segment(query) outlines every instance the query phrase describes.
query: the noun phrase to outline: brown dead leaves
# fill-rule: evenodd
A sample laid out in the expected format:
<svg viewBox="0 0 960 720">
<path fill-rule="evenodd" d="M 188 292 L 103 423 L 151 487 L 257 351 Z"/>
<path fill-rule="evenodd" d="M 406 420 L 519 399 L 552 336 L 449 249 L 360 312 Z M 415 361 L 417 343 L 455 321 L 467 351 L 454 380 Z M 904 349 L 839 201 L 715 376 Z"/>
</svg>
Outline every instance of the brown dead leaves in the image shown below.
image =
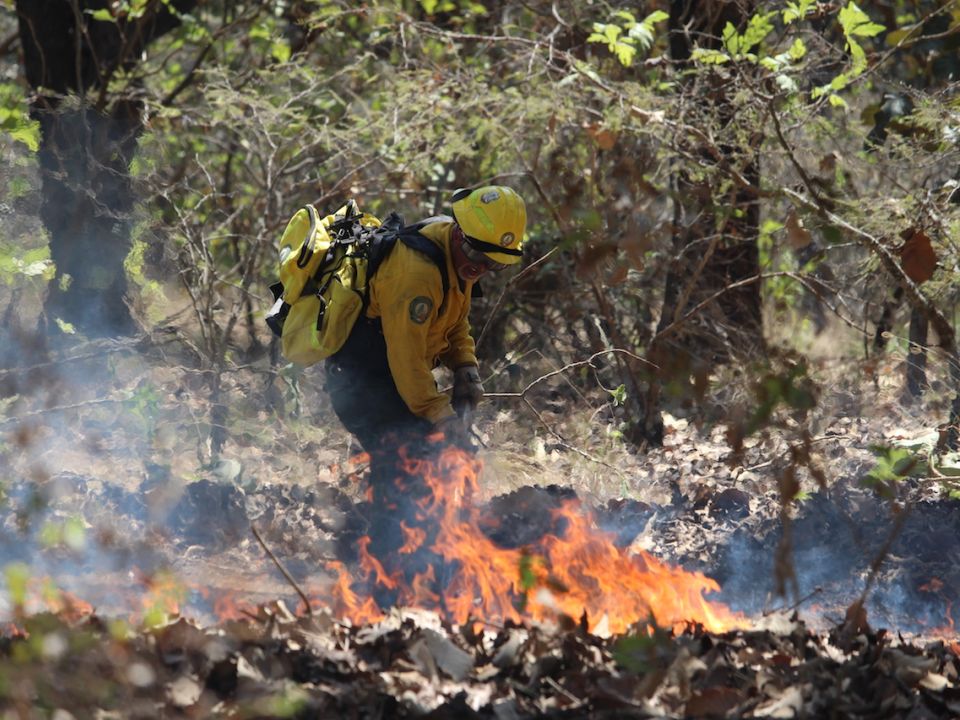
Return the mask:
<svg viewBox="0 0 960 720">
<path fill-rule="evenodd" d="M 627 636 L 604 638 L 585 632 L 583 622 L 563 630 L 508 624 L 501 628 L 478 622 L 464 627 L 450 626 L 433 613 L 395 610 L 379 623 L 357 627 L 339 622 L 324 613 L 295 618 L 280 602 L 260 607 L 255 618 L 205 629 L 182 618 L 162 627 L 122 635 L 95 615 L 76 625 L 49 614 L 30 619 L 30 637 L 57 637 L 60 655 L 30 652 L 30 639 L 5 637 L 0 644 L 0 671 L 8 680 L 4 699 L 15 707 L 61 707 L 81 716 L 136 710 L 172 717 L 387 717 L 470 718 L 595 717 L 782 718 L 839 716 L 875 719 L 955 716 L 960 710 L 959 660 L 942 642 L 919 648 L 863 626 L 841 640 L 842 628 L 826 636 L 813 633 L 794 617 L 780 616 L 762 619 L 767 628 L 716 635 L 694 628 L 679 636 L 640 628 Z"/>
<path fill-rule="evenodd" d="M 922 229 L 911 228 L 900 235 L 905 240 L 899 250 L 899 254 L 903 270 L 912 281 L 921 285 L 932 277 L 938 265 L 937 257 L 927 234 Z"/>
</svg>

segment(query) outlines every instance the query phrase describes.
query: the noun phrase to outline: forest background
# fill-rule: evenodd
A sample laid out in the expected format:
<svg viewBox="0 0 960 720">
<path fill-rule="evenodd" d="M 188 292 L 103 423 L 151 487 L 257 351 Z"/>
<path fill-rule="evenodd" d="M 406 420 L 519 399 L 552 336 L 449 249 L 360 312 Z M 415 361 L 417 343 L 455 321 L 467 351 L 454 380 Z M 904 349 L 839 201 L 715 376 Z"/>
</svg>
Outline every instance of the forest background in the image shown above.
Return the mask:
<svg viewBox="0 0 960 720">
<path fill-rule="evenodd" d="M 209 477 L 250 488 L 261 482 L 334 483 L 352 450 L 319 391 L 322 371 L 286 365 L 262 321 L 275 275 L 276 241 L 290 214 L 307 201 L 331 211 L 351 197 L 375 215 L 397 209 L 410 221 L 442 212 L 456 187 L 493 183 L 513 185 L 528 201 L 528 235 L 522 269 L 487 279 L 472 316 L 488 400 L 477 424 L 491 467 L 491 493 L 547 481 L 572 486 L 585 495 L 655 502 L 675 492 L 712 507 L 716 496 L 742 510 L 764 496 L 784 523 L 819 489 L 863 487 L 887 503 L 890 528 L 916 497 L 955 500 L 960 382 L 956 327 L 960 159 L 957 90 L 960 3 L 917 0 L 833 3 L 680 0 L 647 3 L 434 0 L 382 2 L 195 0 L 5 0 L 0 18 L 0 124 L 6 132 L 0 176 L 3 455 L 19 519 L 39 516 L 29 535 L 44 552 L 17 551 L 7 585 L 49 569 L 43 553 L 102 545 L 97 523 L 73 507 L 47 518 L 48 486 L 67 472 L 121 486 Z M 785 533 L 771 569 L 777 591 L 801 593 Z M 849 468 L 822 447 L 854 425 L 859 459 Z M 11 608 L 26 601 L 11 589 Z"/>
</svg>

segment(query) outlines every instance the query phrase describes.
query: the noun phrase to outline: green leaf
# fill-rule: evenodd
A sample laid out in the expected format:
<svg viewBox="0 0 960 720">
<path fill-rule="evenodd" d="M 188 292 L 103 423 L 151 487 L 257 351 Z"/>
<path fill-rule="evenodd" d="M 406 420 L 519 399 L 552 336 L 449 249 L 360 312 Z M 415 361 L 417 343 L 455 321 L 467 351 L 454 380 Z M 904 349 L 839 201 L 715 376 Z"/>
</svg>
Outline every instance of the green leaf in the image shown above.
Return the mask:
<svg viewBox="0 0 960 720">
<path fill-rule="evenodd" d="M 615 13 L 614 17 L 623 21 L 623 26 L 616 23 L 593 23 L 593 31 L 588 37 L 588 42 L 601 42 L 606 43 L 610 52 L 616 56 L 621 64 L 625 66 L 631 66 L 639 48 L 647 51 L 654 43 L 654 24 L 670 17 L 661 11 L 650 13 L 642 22 L 637 22 L 633 14 L 624 10 Z"/>
<path fill-rule="evenodd" d="M 960 477 L 960 452 L 951 452 L 943 455 L 939 460 L 936 466 L 940 474 L 955 477 Z"/>
<path fill-rule="evenodd" d="M 48 259 L 40 260 L 29 263 L 25 263 L 19 260 L 20 266 L 18 269 L 21 274 L 28 277 L 45 276 L 49 277 L 54 269 L 53 262 Z"/>
<path fill-rule="evenodd" d="M 274 60 L 280 63 L 286 63 L 290 59 L 292 52 L 290 44 L 284 40 L 275 40 L 271 46 L 271 54 Z"/>
<path fill-rule="evenodd" d="M 642 48 L 646 49 L 652 46 L 654 39 L 652 29 L 643 23 L 637 23 L 628 32 L 629 37 L 637 41 Z"/>
<path fill-rule="evenodd" d="M 774 29 L 771 19 L 776 13 L 770 13 L 758 14 L 751 17 L 747 27 L 740 39 L 740 44 L 741 52 L 749 51 L 761 43 Z"/>
<path fill-rule="evenodd" d="M 87 11 L 95 21 L 116 22 L 115 18 L 109 9 L 100 9 L 92 11 L 90 10 Z"/>
<path fill-rule="evenodd" d="M 634 634 L 622 637 L 615 642 L 612 653 L 615 662 L 629 671 L 636 673 L 647 673 L 663 666 L 665 661 L 672 655 L 673 640 L 665 629 L 659 627 L 654 616 L 651 611 L 647 621 L 647 628 Z"/>
<path fill-rule="evenodd" d="M 624 384 L 620 384 L 616 389 L 609 392 L 612 397 L 613 401 L 616 406 L 624 406 L 626 399 L 626 388 Z"/>
<path fill-rule="evenodd" d="M 839 17 L 839 21 L 848 40 L 854 36 L 872 37 L 882 32 L 886 29 L 883 25 L 872 22 L 869 17 L 852 1 L 844 8 L 840 10 Z"/>
<path fill-rule="evenodd" d="M 24 144 L 33 152 L 37 152 L 39 148 L 39 139 L 40 131 L 38 123 L 31 123 L 29 126 L 17 128 L 10 132 L 10 136 L 15 140 Z"/>
<path fill-rule="evenodd" d="M 72 335 L 76 334 L 76 330 L 74 326 L 70 323 L 65 321 L 58 317 L 55 320 L 56 324 L 63 333 Z"/>
<path fill-rule="evenodd" d="M 727 22 L 722 32 L 722 39 L 725 49 L 734 56 L 742 55 L 749 52 L 763 41 L 774 29 L 770 18 L 775 14 L 773 13 L 756 14 L 751 17 L 743 34 L 739 34 L 732 23 Z M 756 61 L 755 57 L 745 59 Z"/>
<path fill-rule="evenodd" d="M 652 25 L 669 19 L 669 14 L 661 10 L 656 10 L 647 16 L 643 21 L 644 24 Z"/>
<path fill-rule="evenodd" d="M 695 48 L 690 57 L 696 62 L 708 65 L 718 65 L 730 62 L 731 58 L 729 54 L 720 51 L 708 49 Z"/>
<path fill-rule="evenodd" d="M 630 66 L 636 54 L 636 47 L 625 42 L 617 42 L 613 49 L 618 59 L 623 66 Z"/>
<path fill-rule="evenodd" d="M 789 24 L 797 20 L 802 19 L 809 13 L 816 3 L 817 0 L 801 0 L 798 2 L 788 2 L 786 9 L 782 11 L 783 20 L 785 24 Z"/>
<path fill-rule="evenodd" d="M 875 485 L 882 483 L 898 482 L 916 473 L 921 467 L 926 467 L 922 457 L 908 448 L 874 445 L 870 447 L 877 459 L 877 463 L 866 476 L 865 485 Z"/>
<path fill-rule="evenodd" d="M 11 602 L 14 606 L 21 607 L 26 603 L 28 585 L 30 577 L 30 571 L 27 565 L 20 563 L 13 563 L 6 566 L 5 572 L 7 587 Z"/>
<path fill-rule="evenodd" d="M 828 101 L 831 106 L 846 110 L 849 106 L 845 99 L 840 96 L 836 94 L 832 94 L 828 97 Z"/>
<path fill-rule="evenodd" d="M 802 39 L 797 38 L 792 45 L 788 52 L 791 59 L 797 61 L 801 59 L 806 55 L 807 49 Z"/>
<path fill-rule="evenodd" d="M 728 21 L 723 29 L 721 37 L 725 48 L 732 55 L 737 55 L 740 50 L 740 37 L 732 23 Z"/>
<path fill-rule="evenodd" d="M 73 517 L 67 519 L 64 523 L 62 530 L 62 543 L 72 550 L 78 552 L 84 549 L 86 542 L 86 528 L 83 521 L 79 518 Z"/>
<path fill-rule="evenodd" d="M 765 219 L 759 231 L 763 235 L 770 235 L 784 228 L 784 224 L 772 219 Z"/>
</svg>

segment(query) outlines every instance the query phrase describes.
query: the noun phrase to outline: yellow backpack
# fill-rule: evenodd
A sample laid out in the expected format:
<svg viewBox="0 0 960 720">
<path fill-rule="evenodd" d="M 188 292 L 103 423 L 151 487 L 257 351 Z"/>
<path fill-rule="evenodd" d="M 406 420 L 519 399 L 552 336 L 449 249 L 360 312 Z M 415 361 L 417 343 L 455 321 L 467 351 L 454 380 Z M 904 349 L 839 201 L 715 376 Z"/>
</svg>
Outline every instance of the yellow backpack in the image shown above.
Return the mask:
<svg viewBox="0 0 960 720">
<path fill-rule="evenodd" d="M 306 205 L 289 220 L 280 241 L 279 282 L 271 286 L 276 301 L 266 316 L 266 323 L 281 340 L 281 353 L 287 360 L 304 366 L 311 365 L 329 357 L 341 349 L 368 302 L 368 283 L 398 239 L 429 257 L 440 270 L 445 298 L 449 286 L 445 256 L 439 247 L 418 232 L 427 223 L 447 218 L 433 218 L 405 227 L 401 216 L 394 211 L 382 223 L 377 217 L 360 211 L 355 201 L 350 200 L 336 212 L 321 218 L 314 205 Z"/>
</svg>

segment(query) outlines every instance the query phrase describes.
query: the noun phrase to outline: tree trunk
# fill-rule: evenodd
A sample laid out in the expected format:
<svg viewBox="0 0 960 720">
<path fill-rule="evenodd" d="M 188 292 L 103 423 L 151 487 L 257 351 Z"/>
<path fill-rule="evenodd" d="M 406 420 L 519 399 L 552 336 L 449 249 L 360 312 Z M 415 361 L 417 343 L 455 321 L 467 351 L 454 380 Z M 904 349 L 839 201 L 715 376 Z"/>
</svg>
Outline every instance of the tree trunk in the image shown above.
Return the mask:
<svg viewBox="0 0 960 720">
<path fill-rule="evenodd" d="M 130 216 L 133 194 L 129 171 L 129 162 L 136 147 L 140 128 L 138 122 L 100 114 L 88 107 L 75 110 L 40 114 L 42 140 L 39 154 L 43 194 L 40 215 L 49 235 L 51 257 L 57 268 L 56 278 L 49 291 L 45 314 L 49 323 L 59 320 L 69 323 L 88 336 L 111 336 L 129 334 L 135 327 L 125 301 L 127 287 L 124 262 L 130 248 Z"/>
<path fill-rule="evenodd" d="M 711 368 L 734 357 L 758 356 L 763 350 L 760 280 L 723 292 L 696 317 L 668 334 L 663 332 L 701 302 L 733 284 L 759 276 L 759 204 L 754 189 L 759 187 L 760 174 L 758 153 L 760 138 L 750 137 L 750 147 L 718 146 L 720 158 L 706 148 L 690 147 L 691 153 L 702 156 L 705 164 L 736 167 L 751 186 L 739 189 L 724 198 L 709 176 L 693 178 L 681 171 L 674 176 L 675 215 L 673 242 L 675 257 L 668 273 L 660 322 L 647 354 L 658 369 L 650 381 L 635 438 L 658 445 L 662 441 L 663 427 L 660 404 L 660 388 L 664 383 L 677 380 L 688 384 L 692 375 L 694 387 L 700 389 Z M 689 60 L 694 47 L 718 47 L 723 28 L 729 22 L 739 29 L 750 16 L 753 2 L 672 0 L 669 21 L 671 57 L 681 66 Z M 719 122 L 721 131 L 736 122 L 737 108 L 727 94 L 724 81 L 711 82 L 699 103 L 709 103 Z"/>
<path fill-rule="evenodd" d="M 152 2 L 143 16 L 129 23 L 121 18 L 114 22 L 93 19 L 89 11 L 107 9 L 113 5 L 109 0 L 16 0 L 25 75 L 34 92 L 30 115 L 41 124 L 39 159 L 42 187 L 41 218 L 48 232 L 52 259 L 56 265 L 56 275 L 50 289 L 45 313 L 48 329 L 55 332 L 59 321 L 68 323 L 87 336 L 117 336 L 131 333 L 136 327 L 125 300 L 127 290 L 124 263 L 130 247 L 131 212 L 135 198 L 129 170 L 142 128 L 142 103 L 131 98 L 111 98 L 104 93 L 87 96 L 89 91 L 105 88 L 116 71 L 133 67 L 149 42 L 179 24 L 178 17 L 160 0 Z M 194 7 L 196 0 L 177 0 L 171 4 L 177 12 Z"/>
<path fill-rule="evenodd" d="M 914 398 L 918 398 L 923 395 L 927 384 L 926 370 L 927 362 L 927 350 L 929 321 L 921 308 L 914 308 L 911 313 L 909 332 L 910 345 L 907 356 L 906 382 L 909 395 Z"/>
</svg>

